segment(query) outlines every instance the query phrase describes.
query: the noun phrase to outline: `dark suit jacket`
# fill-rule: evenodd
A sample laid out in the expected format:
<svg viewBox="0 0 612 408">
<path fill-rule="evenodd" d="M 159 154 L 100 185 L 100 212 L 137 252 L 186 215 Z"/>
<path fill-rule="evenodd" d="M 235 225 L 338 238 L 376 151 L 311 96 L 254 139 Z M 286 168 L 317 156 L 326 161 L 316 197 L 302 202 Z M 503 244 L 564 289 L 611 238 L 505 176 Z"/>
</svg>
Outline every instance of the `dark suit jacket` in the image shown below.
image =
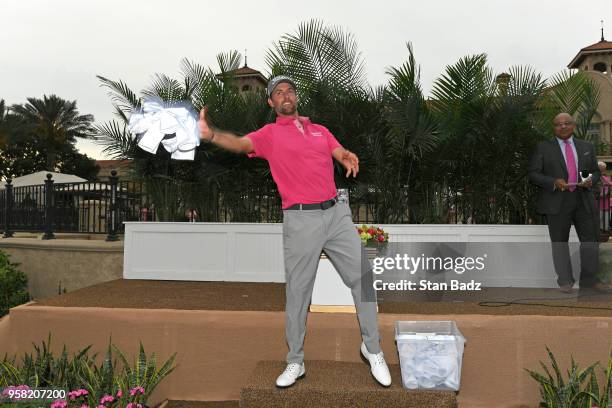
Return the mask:
<svg viewBox="0 0 612 408">
<path fill-rule="evenodd" d="M 531 182 L 540 187 L 537 202 L 537 212 L 543 214 L 558 214 L 561 208 L 562 192 L 554 188 L 554 180 L 559 179 L 568 180 L 568 174 L 563 154 L 556 137 L 551 140 L 541 142 L 537 147 L 531 159 L 528 170 L 528 176 Z M 586 171 L 592 174 L 593 186 L 596 186 L 600 178 L 600 173 L 598 168 L 595 148 L 592 143 L 574 137 L 574 144 L 576 149 L 578 169 L 578 181 L 580 181 L 580 171 Z M 585 207 L 589 213 L 597 212 L 593 189 L 578 188 L 577 192 L 581 197 Z"/>
</svg>

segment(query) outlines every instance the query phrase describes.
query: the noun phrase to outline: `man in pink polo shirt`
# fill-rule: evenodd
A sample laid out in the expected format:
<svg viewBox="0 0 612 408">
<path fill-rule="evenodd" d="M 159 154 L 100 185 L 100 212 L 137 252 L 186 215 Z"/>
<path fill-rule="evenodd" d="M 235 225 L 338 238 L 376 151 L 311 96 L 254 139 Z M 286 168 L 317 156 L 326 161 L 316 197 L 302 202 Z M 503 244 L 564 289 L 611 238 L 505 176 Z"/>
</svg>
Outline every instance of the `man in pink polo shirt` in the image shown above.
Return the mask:
<svg viewBox="0 0 612 408">
<path fill-rule="evenodd" d="M 351 289 L 358 316 L 362 336 L 361 353 L 369 362 L 372 375 L 382 386 L 389 386 L 391 382 L 390 374 L 380 347 L 376 303 L 362 301 L 362 266 L 365 273 L 371 273 L 368 263 L 362 256 L 361 242 L 353 223 L 350 209 L 347 203 L 338 203 L 333 173 L 333 159 L 339 161 L 347 170 L 346 176 L 356 176 L 359 170 L 358 156 L 342 147 L 331 133 L 323 126 L 312 123 L 308 118 L 298 116 L 296 86 L 293 80 L 285 76 L 277 76 L 268 83 L 268 104 L 277 114 L 277 121 L 242 137 L 210 127 L 206 118 L 206 108 L 202 109 L 199 122 L 201 138 L 227 150 L 267 160 L 282 199 L 283 217 L 283 242 L 286 283 L 286 338 L 289 349 L 286 368 L 276 381 L 277 387 L 289 387 L 305 374 L 303 347 L 307 314 L 321 251 L 325 252 L 347 286 Z M 364 287 L 363 291 L 371 291 L 373 299 L 373 287 Z"/>
</svg>

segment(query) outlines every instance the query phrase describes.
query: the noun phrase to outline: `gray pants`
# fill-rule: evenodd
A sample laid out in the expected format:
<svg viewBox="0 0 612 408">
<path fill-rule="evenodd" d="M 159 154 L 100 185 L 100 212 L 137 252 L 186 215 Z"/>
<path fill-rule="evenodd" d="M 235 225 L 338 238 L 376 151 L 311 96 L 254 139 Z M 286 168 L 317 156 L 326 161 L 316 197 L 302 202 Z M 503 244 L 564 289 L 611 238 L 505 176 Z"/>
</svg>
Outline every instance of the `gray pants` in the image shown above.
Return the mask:
<svg viewBox="0 0 612 408">
<path fill-rule="evenodd" d="M 362 254 L 362 245 L 352 220 L 350 209 L 347 204 L 337 204 L 326 210 L 284 210 L 283 215 L 283 240 L 286 286 L 286 338 L 289 348 L 287 363 L 302 363 L 304 358 L 303 348 L 307 315 L 321 252 L 325 252 L 344 282 L 351 290 L 357 313 L 363 341 L 370 353 L 380 353 L 379 335 L 377 323 L 377 302 L 362 302 L 362 261 L 365 272 L 371 273 L 369 262 Z M 368 299 L 375 299 L 375 294 L 371 294 Z M 374 291 L 371 286 L 363 289 Z"/>
</svg>

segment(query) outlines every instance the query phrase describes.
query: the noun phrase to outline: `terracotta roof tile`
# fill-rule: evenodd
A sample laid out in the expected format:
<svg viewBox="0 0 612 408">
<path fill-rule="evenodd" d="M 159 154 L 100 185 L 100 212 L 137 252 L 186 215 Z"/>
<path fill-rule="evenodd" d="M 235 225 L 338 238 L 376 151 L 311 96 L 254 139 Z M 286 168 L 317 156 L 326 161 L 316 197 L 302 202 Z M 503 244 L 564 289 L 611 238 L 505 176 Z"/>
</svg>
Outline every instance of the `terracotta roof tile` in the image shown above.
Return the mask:
<svg viewBox="0 0 612 408">
<path fill-rule="evenodd" d="M 246 66 L 244 67 L 243 67 L 233 71 L 233 74 L 236 75 L 250 75 L 248 74 L 257 75 L 257 74 L 261 75 L 261 72 L 251 68 L 247 66 Z"/>
<path fill-rule="evenodd" d="M 612 52 L 612 41 L 599 41 L 599 42 L 583 48 L 581 49 L 568 65 L 568 68 L 579 68 L 579 67 L 583 60 L 587 55 L 596 54 L 603 52 Z"/>
<path fill-rule="evenodd" d="M 581 51 L 600 50 L 612 50 L 612 41 L 600 41 L 587 47 L 581 49 Z"/>
</svg>

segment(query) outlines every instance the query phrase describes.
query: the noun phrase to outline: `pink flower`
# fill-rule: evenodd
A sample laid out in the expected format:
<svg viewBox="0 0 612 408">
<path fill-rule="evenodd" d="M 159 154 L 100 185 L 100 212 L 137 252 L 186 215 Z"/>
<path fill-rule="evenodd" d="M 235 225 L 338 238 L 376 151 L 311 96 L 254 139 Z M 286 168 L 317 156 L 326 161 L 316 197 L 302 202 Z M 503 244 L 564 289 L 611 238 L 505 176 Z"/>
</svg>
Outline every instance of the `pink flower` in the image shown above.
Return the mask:
<svg viewBox="0 0 612 408">
<path fill-rule="evenodd" d="M 108 408 L 104 405 L 98 405 L 100 406 L 96 407 L 97 408 Z"/>
<path fill-rule="evenodd" d="M 80 408 L 89 408 L 89 406 L 85 404 L 83 404 L 83 406 L 82 404 Z"/>
<path fill-rule="evenodd" d="M 101 404 L 105 404 L 107 402 L 112 402 L 114 401 L 114 397 L 106 394 L 106 395 L 103 396 L 100 401 Z"/>
<path fill-rule="evenodd" d="M 117 398 L 121 398 L 123 394 L 121 389 L 119 389 L 116 395 Z"/>
<path fill-rule="evenodd" d="M 132 403 L 128 403 L 126 406 L 126 408 L 133 408 L 133 404 Z"/>
<path fill-rule="evenodd" d="M 68 404 L 66 400 L 57 399 L 51 404 L 51 408 L 66 408 Z"/>
<path fill-rule="evenodd" d="M 137 405 L 137 408 L 142 408 L 142 406 L 139 402 Z"/>
<path fill-rule="evenodd" d="M 136 393 L 144 394 L 145 391 L 143 387 L 139 386 L 136 387 L 130 390 L 130 396 L 134 396 L 138 394 Z"/>
<path fill-rule="evenodd" d="M 23 391 L 28 390 L 31 388 L 26 385 L 21 384 L 23 385 L 5 387 L 2 393 L 2 396 L 6 396 L 5 397 L 9 395 L 9 391 Z M 12 398 L 15 399 L 20 399 L 20 397 L 16 395 Z"/>
</svg>

